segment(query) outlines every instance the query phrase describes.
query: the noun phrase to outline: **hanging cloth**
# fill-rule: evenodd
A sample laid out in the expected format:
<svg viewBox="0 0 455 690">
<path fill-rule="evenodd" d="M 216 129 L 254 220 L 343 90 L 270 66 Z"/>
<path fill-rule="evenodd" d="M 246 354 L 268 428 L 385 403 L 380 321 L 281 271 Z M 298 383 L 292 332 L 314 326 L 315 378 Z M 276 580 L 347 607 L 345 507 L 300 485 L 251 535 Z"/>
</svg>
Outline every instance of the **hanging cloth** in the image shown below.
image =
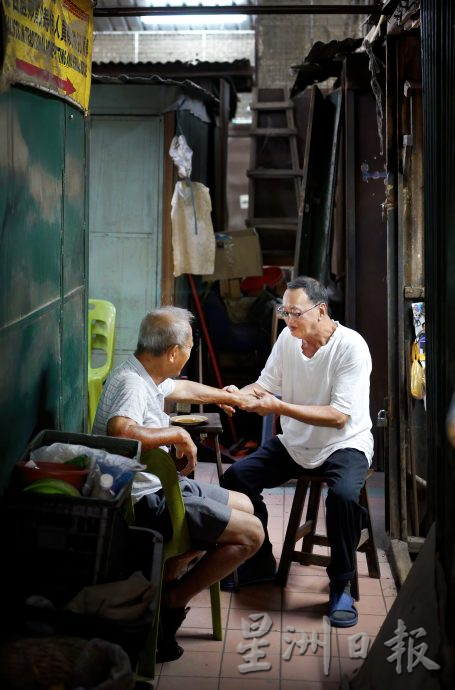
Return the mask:
<svg viewBox="0 0 455 690">
<path fill-rule="evenodd" d="M 214 273 L 216 242 L 211 217 L 211 202 L 209 190 L 204 184 L 188 180 L 181 180 L 176 183 L 171 205 L 172 237 L 174 268 L 174 277 L 186 273 L 195 275 L 210 274 Z"/>
<path fill-rule="evenodd" d="M 171 205 L 172 237 L 174 268 L 174 277 L 186 273 L 196 275 L 213 274 L 214 270 L 216 242 L 211 219 L 211 201 L 208 188 L 202 184 L 191 180 L 192 161 L 193 151 L 189 146 L 184 135 L 174 136 L 171 144 L 169 154 L 177 167 L 180 180 L 176 184 Z"/>
</svg>

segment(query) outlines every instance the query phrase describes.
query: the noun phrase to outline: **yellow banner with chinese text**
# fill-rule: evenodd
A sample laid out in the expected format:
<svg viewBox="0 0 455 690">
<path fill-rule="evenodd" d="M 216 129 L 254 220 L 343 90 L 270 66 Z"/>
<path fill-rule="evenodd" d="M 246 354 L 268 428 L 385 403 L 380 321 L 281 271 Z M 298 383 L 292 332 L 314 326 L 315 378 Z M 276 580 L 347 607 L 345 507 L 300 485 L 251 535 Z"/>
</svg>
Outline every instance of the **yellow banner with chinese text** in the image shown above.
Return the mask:
<svg viewBox="0 0 455 690">
<path fill-rule="evenodd" d="M 4 15 L 4 34 L 6 39 L 3 64 L 0 79 L 0 88 L 4 89 L 15 82 L 45 90 L 68 100 L 87 112 L 90 94 L 93 24 L 93 4 L 91 0 L 2 0 Z"/>
</svg>

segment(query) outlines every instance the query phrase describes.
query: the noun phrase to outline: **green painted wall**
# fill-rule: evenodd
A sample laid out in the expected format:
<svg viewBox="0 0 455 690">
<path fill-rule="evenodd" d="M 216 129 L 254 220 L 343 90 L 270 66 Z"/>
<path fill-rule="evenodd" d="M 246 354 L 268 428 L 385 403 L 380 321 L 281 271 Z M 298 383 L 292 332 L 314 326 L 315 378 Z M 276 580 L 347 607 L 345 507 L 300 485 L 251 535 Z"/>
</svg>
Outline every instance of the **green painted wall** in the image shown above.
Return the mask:
<svg viewBox="0 0 455 690">
<path fill-rule="evenodd" d="M 43 428 L 83 431 L 86 417 L 86 281 L 85 124 L 83 114 L 65 102 L 36 91 L 14 87 L 0 95 L 0 488 L 4 486 L 16 461 L 31 438 Z"/>
</svg>

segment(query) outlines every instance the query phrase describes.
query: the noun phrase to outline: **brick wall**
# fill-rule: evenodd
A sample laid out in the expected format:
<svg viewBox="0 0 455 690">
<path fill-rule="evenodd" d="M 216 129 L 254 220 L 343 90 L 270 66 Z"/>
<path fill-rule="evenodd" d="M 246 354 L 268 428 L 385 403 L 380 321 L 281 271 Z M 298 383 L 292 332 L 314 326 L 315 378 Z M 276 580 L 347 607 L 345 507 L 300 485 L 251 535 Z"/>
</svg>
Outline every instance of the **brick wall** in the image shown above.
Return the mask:
<svg viewBox="0 0 455 690">
<path fill-rule="evenodd" d="M 98 63 L 109 62 L 148 62 L 201 61 L 220 62 L 227 61 L 231 62 L 238 59 L 248 59 L 253 66 L 255 55 L 254 46 L 254 31 L 203 31 L 194 30 L 190 31 L 166 32 L 99 32 L 94 34 L 93 49 L 93 61 Z"/>
<path fill-rule="evenodd" d="M 320 41 L 341 40 L 348 37 L 360 37 L 364 35 L 362 25 L 367 15 L 297 15 L 261 15 L 256 18 L 257 46 L 257 85 L 262 88 L 269 87 L 291 88 L 295 78 L 290 66 L 301 64 L 315 42 Z M 324 0 L 324 4 L 358 4 L 352 0 Z M 302 0 L 286 0 L 286 4 L 303 4 Z M 260 0 L 260 4 L 277 4 L 275 0 Z"/>
</svg>

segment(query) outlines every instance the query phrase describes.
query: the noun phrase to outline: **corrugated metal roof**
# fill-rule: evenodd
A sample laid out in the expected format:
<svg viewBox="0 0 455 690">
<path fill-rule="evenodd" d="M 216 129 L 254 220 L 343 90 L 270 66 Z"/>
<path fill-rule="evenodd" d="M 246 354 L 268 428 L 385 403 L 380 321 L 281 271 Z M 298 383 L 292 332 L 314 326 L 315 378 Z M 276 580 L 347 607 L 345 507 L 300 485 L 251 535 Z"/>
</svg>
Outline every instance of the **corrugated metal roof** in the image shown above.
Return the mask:
<svg viewBox="0 0 455 690">
<path fill-rule="evenodd" d="M 206 25 L 202 22 L 195 25 L 194 19 L 188 18 L 188 23 L 182 23 L 180 16 L 178 23 L 175 16 L 169 17 L 166 22 L 151 24 L 143 22 L 140 17 L 94 17 L 94 30 L 99 32 L 110 31 L 159 31 L 203 29 L 216 29 L 243 30 L 252 28 L 254 19 L 250 16 L 245 16 L 245 20 L 241 22 L 236 22 L 234 17 L 225 14 L 223 20 L 215 24 L 211 22 Z M 96 7 L 166 7 L 190 5 L 201 5 L 220 6 L 220 16 L 221 18 L 223 4 L 238 6 L 240 15 L 242 6 L 252 4 L 250 0 L 230 0 L 226 2 L 187 0 L 174 0 L 174 2 L 166 2 L 162 0 L 155 2 L 148 0 L 97 0 Z"/>
<path fill-rule="evenodd" d="M 253 79 L 253 70 L 248 60 L 237 60 L 233 62 L 209 62 L 193 65 L 179 61 L 174 63 L 93 63 L 92 72 L 93 81 L 99 83 L 143 83 L 167 85 L 177 85 L 194 98 L 198 98 L 217 110 L 219 103 L 219 78 L 225 79 L 231 83 L 229 113 L 231 119 L 235 116 L 237 105 L 237 91 L 251 91 Z"/>
</svg>

